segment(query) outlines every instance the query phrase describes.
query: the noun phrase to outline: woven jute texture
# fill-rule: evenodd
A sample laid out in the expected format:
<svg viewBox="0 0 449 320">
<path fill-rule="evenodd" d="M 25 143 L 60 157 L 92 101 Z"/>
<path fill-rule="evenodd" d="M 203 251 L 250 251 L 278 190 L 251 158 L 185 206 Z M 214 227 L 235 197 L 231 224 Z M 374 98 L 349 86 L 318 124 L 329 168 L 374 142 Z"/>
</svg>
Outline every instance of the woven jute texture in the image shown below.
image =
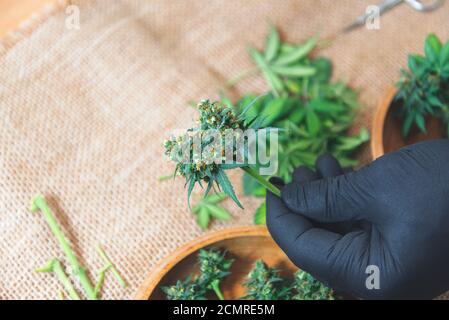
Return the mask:
<svg viewBox="0 0 449 320">
<path fill-rule="evenodd" d="M 405 64 L 407 52 L 421 52 L 426 33 L 433 31 L 444 39 L 449 37 L 449 3 L 435 12 L 426 14 L 416 12 L 403 5 L 381 17 L 379 30 L 360 29 L 351 33 L 334 37 L 342 27 L 364 11 L 371 1 L 335 1 L 189 0 L 105 1 L 71 1 L 80 8 L 80 30 L 67 30 L 65 4 L 61 2 L 39 14 L 0 43 L 0 299 L 55 299 L 61 287 L 53 275 L 36 274 L 33 270 L 54 256 L 65 259 L 41 214 L 32 214 L 27 209 L 33 194 L 40 192 L 46 196 L 77 254 L 90 270 L 97 270 L 103 265 L 95 250 L 96 243 L 101 243 L 131 285 L 126 290 L 119 287 L 110 273 L 106 278 L 103 298 L 132 298 L 138 286 L 157 263 L 181 244 L 202 234 L 186 206 L 186 194 L 182 181 L 157 182 L 157 177 L 171 173 L 174 167 L 163 158 L 162 140 L 174 129 L 190 127 L 196 112 L 188 106 L 189 101 L 209 97 L 214 98 L 225 81 L 251 65 L 246 50 L 248 44 L 263 46 L 268 20 L 280 27 L 285 38 L 292 41 L 300 41 L 314 34 L 333 39 L 332 44 L 321 52 L 335 62 L 335 78 L 345 79 L 353 86 L 361 89 L 362 108 L 354 128 L 369 127 L 376 104 L 387 88 L 398 79 L 399 68 Z M 213 224 L 210 230 L 251 223 L 253 211 L 259 201 L 242 197 L 246 210 L 238 210 L 232 203 L 227 204 L 235 217 L 231 222 Z M 245 81 L 231 94 L 235 97 L 246 91 L 264 92 L 264 82 L 257 76 Z M 366 147 L 359 157 L 364 162 L 370 161 L 369 151 Z M 235 173 L 232 178 L 238 186 L 239 173 Z"/>
</svg>

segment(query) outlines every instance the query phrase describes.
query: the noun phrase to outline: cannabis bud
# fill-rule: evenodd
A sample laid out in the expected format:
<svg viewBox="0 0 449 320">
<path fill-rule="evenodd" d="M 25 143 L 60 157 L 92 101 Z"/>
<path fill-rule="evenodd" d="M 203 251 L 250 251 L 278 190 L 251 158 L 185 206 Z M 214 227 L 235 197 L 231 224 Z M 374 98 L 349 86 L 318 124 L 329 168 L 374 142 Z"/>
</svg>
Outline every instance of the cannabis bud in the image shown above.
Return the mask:
<svg viewBox="0 0 449 320">
<path fill-rule="evenodd" d="M 311 275 L 301 270 L 295 273 L 293 288 L 297 293 L 292 297 L 292 300 L 335 300 L 334 292 L 331 288 L 327 287 L 323 284 L 317 280 Z"/>
<path fill-rule="evenodd" d="M 247 289 L 247 294 L 243 299 L 256 300 L 288 300 L 290 288 L 285 286 L 284 279 L 280 275 L 278 270 L 273 268 L 269 268 L 262 260 L 258 260 L 248 276 L 248 280 L 244 284 Z"/>
<path fill-rule="evenodd" d="M 167 287 L 162 287 L 162 291 L 166 294 L 168 300 L 206 300 L 205 294 L 206 294 L 205 290 L 202 287 L 195 283 L 190 281 L 190 276 L 183 282 L 178 280 L 175 285 Z"/>
<path fill-rule="evenodd" d="M 218 102 L 212 102 L 208 100 L 203 100 L 196 106 L 200 114 L 197 127 L 188 129 L 183 135 L 170 138 L 164 142 L 165 153 L 176 165 L 174 176 L 185 176 L 188 193 L 188 200 L 197 182 L 203 188 L 202 182 L 207 184 L 205 192 L 205 197 L 215 185 L 227 195 L 233 199 L 238 206 L 242 207 L 224 170 L 240 168 L 248 173 L 260 183 L 273 192 L 280 196 L 279 190 L 259 175 L 256 171 L 249 167 L 249 164 L 255 164 L 254 155 L 257 149 L 255 132 L 259 130 L 264 121 L 256 117 L 252 119 L 246 119 L 245 115 L 248 109 L 254 104 L 255 100 L 243 109 L 241 113 L 237 115 L 233 108 L 225 106 Z M 248 134 L 248 131 L 254 134 Z"/>
</svg>

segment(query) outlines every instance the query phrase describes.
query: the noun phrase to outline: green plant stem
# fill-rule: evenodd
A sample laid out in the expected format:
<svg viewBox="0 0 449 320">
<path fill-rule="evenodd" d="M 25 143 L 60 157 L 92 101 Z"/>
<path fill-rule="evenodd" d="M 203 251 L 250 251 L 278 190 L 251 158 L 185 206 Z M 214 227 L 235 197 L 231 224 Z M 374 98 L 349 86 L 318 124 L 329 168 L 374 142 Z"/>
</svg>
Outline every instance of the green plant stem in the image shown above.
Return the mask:
<svg viewBox="0 0 449 320">
<path fill-rule="evenodd" d="M 211 286 L 213 290 L 219 299 L 220 300 L 225 300 L 224 297 L 223 293 L 222 293 L 220 288 L 219 286 L 219 282 L 220 281 L 216 280 L 212 282 Z"/>
<path fill-rule="evenodd" d="M 93 300 L 97 299 L 94 288 L 91 283 L 86 270 L 80 263 L 76 257 L 68 243 L 55 218 L 44 198 L 42 195 L 38 195 L 32 200 L 31 210 L 32 212 L 41 211 L 51 230 L 57 239 L 62 249 L 66 255 L 69 262 L 73 270 L 74 274 L 78 279 L 80 283 L 83 288 L 88 299 Z"/>
<path fill-rule="evenodd" d="M 160 176 L 158 179 L 159 182 L 167 181 L 168 180 L 173 179 L 173 175 L 167 175 L 163 176 Z"/>
<path fill-rule="evenodd" d="M 95 292 L 96 296 L 98 296 L 100 292 L 104 281 L 105 275 L 105 274 L 111 267 L 111 265 L 108 265 L 104 267 L 98 272 L 98 279 L 95 286 Z"/>
<path fill-rule="evenodd" d="M 97 248 L 97 250 L 103 261 L 106 265 L 105 269 L 106 268 L 105 272 L 107 269 L 111 269 L 115 277 L 121 286 L 124 288 L 128 285 L 127 284 L 126 282 L 120 274 L 115 266 L 109 258 L 106 253 L 100 245 L 98 245 Z"/>
<path fill-rule="evenodd" d="M 242 171 L 243 170 L 256 180 L 259 183 L 274 194 L 279 197 L 281 197 L 281 194 L 279 189 L 260 175 L 257 171 L 249 167 L 242 167 Z"/>
<path fill-rule="evenodd" d="M 44 273 L 49 272 L 55 273 L 57 277 L 64 287 L 68 294 L 71 300 L 80 300 L 80 298 L 77 292 L 73 286 L 70 280 L 66 274 L 59 260 L 55 258 L 52 258 L 47 264 L 47 265 L 41 268 L 36 269 L 36 272 L 40 272 Z M 63 297 L 62 293 L 60 292 L 61 296 Z"/>
</svg>

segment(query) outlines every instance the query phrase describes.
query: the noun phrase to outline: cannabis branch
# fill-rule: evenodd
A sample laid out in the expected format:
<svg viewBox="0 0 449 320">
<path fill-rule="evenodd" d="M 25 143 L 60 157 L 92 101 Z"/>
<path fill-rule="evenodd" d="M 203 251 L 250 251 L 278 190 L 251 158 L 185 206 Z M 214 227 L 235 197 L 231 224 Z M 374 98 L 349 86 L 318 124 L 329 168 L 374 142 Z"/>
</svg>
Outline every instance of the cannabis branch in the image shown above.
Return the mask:
<svg viewBox="0 0 449 320">
<path fill-rule="evenodd" d="M 264 187 L 280 197 L 280 191 L 276 187 L 264 178 L 255 170 L 249 166 L 245 160 L 249 148 L 243 147 L 243 150 L 236 149 L 234 143 L 231 143 L 230 149 L 233 163 L 228 163 L 225 153 L 227 146 L 222 147 L 222 140 L 218 141 L 220 148 L 209 147 L 216 142 L 214 137 L 202 137 L 203 133 L 218 132 L 223 138 L 229 130 L 234 134 L 238 134 L 238 130 L 249 130 L 247 129 L 259 130 L 263 120 L 260 118 L 256 117 L 248 121 L 245 116 L 256 100 L 246 106 L 238 116 L 233 108 L 225 106 L 219 102 L 211 102 L 208 100 L 203 100 L 197 106 L 200 113 L 198 121 L 198 127 L 188 129 L 185 135 L 176 137 L 172 137 L 164 142 L 165 153 L 176 165 L 174 176 L 178 175 L 185 177 L 188 191 L 188 201 L 197 182 L 201 187 L 203 182 L 207 184 L 204 196 L 206 197 L 212 188 L 216 186 L 220 189 L 227 195 L 232 198 L 239 207 L 243 208 L 234 191 L 234 189 L 225 172 L 225 170 L 240 168 L 248 174 Z M 199 151 L 194 147 L 193 142 L 189 133 L 196 134 L 201 141 Z M 241 162 L 235 161 L 240 155 L 244 161 Z"/>
</svg>

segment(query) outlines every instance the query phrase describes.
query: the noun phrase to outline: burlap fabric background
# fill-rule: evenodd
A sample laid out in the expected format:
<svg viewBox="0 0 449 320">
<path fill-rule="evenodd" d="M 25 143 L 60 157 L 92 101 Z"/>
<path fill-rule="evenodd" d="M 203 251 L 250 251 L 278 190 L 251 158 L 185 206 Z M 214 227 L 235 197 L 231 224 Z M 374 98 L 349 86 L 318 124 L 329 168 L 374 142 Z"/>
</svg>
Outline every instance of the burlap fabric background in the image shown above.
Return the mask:
<svg viewBox="0 0 449 320">
<path fill-rule="evenodd" d="M 195 111 L 187 106 L 189 101 L 214 96 L 224 81 L 251 65 L 245 49 L 248 43 L 263 45 L 268 19 L 280 26 L 286 39 L 296 42 L 319 32 L 324 37 L 332 36 L 364 10 L 372 1 L 286 1 L 235 1 L 185 0 L 120 1 L 73 1 L 81 10 L 81 30 L 68 30 L 65 26 L 66 15 L 63 2 L 38 15 L 16 32 L 0 42 L 0 298 L 56 298 L 61 286 L 53 276 L 33 273 L 33 269 L 43 264 L 54 255 L 63 257 L 42 216 L 28 212 L 27 208 L 33 195 L 39 191 L 48 197 L 73 245 L 85 264 L 92 270 L 99 269 L 102 263 L 95 251 L 95 243 L 101 242 L 131 285 L 127 290 L 120 289 L 110 274 L 106 280 L 103 298 L 132 298 L 137 288 L 155 264 L 181 244 L 202 234 L 188 210 L 182 181 L 158 183 L 157 177 L 171 172 L 172 166 L 162 156 L 161 142 L 173 129 L 188 127 L 195 117 Z M 428 32 L 434 31 L 444 39 L 449 37 L 449 2 L 439 11 L 427 14 L 418 13 L 403 5 L 382 17 L 380 30 L 361 29 L 339 37 L 322 53 L 332 58 L 335 64 L 335 75 L 362 89 L 361 99 L 364 105 L 356 126 L 369 126 L 377 102 L 387 88 L 397 80 L 400 66 L 405 64 L 407 52 L 421 51 L 423 40 Z M 246 210 L 240 211 L 230 204 L 235 219 L 227 223 L 213 223 L 211 230 L 250 223 L 257 200 L 243 199 Z M 244 82 L 233 95 L 249 90 L 263 91 L 265 83 L 255 76 Z M 370 159 L 367 148 L 360 157 L 364 163 Z"/>
</svg>

